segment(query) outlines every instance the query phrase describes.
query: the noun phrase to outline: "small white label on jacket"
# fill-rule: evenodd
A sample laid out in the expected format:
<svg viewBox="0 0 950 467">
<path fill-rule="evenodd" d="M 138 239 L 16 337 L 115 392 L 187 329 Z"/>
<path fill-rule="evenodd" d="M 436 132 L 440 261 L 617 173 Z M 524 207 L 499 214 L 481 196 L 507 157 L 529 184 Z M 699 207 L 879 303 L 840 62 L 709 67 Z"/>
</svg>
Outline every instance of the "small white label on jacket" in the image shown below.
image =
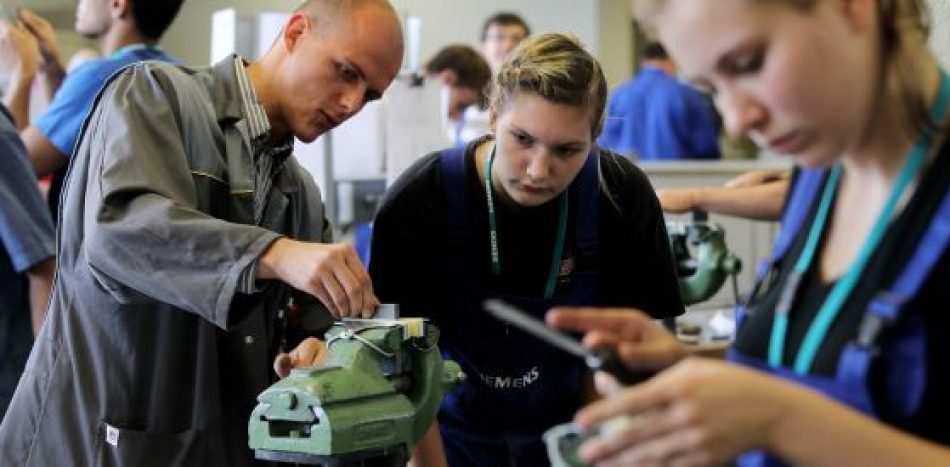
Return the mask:
<svg viewBox="0 0 950 467">
<path fill-rule="evenodd" d="M 118 443 L 119 439 L 119 433 L 120 435 L 119 429 L 110 425 L 106 425 L 106 436 L 105 438 L 107 443 L 115 447 Z"/>
</svg>

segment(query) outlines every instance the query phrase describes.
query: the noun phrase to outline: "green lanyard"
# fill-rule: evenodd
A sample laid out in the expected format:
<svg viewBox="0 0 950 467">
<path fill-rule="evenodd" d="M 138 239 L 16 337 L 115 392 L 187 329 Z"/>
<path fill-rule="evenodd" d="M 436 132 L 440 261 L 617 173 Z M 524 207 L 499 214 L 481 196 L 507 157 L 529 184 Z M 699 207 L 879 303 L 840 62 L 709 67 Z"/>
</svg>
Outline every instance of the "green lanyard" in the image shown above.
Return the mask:
<svg viewBox="0 0 950 467">
<path fill-rule="evenodd" d="M 930 149 L 931 132 L 927 131 L 916 142 L 897 178 L 889 196 L 870 233 L 846 273 L 835 285 L 809 326 L 794 363 L 794 371 L 801 376 L 807 374 L 830 327 L 848 297 L 855 287 L 872 255 L 886 232 L 897 204 L 923 164 Z M 781 293 L 776 309 L 769 345 L 768 360 L 771 367 L 781 367 L 788 327 L 790 309 L 802 278 L 811 266 L 831 208 L 842 170 L 841 165 L 836 165 L 830 173 L 813 223 L 808 234 L 805 246 Z M 950 77 L 941 72 L 941 81 L 938 96 L 931 109 L 931 117 L 934 122 L 942 121 L 950 99 Z"/>
<path fill-rule="evenodd" d="M 491 261 L 492 272 L 496 275 L 501 275 L 501 265 L 498 244 L 498 233 L 492 185 L 492 167 L 496 152 L 495 144 L 493 144 L 486 163 L 484 178 L 488 212 Z M 560 197 L 560 204 L 558 220 L 558 226 L 553 254 L 551 260 L 549 275 L 545 289 L 544 299 L 550 299 L 553 295 L 560 269 L 560 263 L 563 252 L 566 234 L 568 205 L 567 190 Z"/>
</svg>

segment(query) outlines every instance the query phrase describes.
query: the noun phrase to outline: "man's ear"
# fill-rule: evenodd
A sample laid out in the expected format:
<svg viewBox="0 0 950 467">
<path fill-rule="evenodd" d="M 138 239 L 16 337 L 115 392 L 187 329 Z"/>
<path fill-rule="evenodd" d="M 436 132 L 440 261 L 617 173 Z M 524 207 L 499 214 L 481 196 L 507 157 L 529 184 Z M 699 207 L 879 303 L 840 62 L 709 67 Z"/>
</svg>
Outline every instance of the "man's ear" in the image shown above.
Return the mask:
<svg viewBox="0 0 950 467">
<path fill-rule="evenodd" d="M 111 0 L 110 9 L 111 14 L 110 15 L 113 20 L 117 20 L 127 18 L 131 13 L 131 0 Z"/>
<path fill-rule="evenodd" d="M 286 24 L 281 34 L 281 39 L 285 47 L 288 52 L 293 51 L 302 38 L 306 36 L 312 27 L 312 22 L 310 17 L 306 14 L 298 12 L 291 15 Z"/>
</svg>

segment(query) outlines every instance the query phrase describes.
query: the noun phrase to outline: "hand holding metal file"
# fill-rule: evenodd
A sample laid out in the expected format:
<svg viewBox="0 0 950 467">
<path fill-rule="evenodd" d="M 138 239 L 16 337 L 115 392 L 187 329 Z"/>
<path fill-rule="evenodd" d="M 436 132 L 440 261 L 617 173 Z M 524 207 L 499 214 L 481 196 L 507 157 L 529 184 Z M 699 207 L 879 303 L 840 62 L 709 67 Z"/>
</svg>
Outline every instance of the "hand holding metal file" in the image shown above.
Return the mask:
<svg viewBox="0 0 950 467">
<path fill-rule="evenodd" d="M 609 350 L 593 351 L 585 347 L 581 343 L 562 332 L 547 325 L 543 322 L 519 309 L 501 300 L 495 299 L 490 299 L 483 302 L 483 306 L 493 317 L 513 325 L 553 346 L 561 349 L 582 359 L 591 370 L 607 372 L 616 378 L 621 384 L 630 385 L 643 381 L 653 376 L 656 372 L 648 371 L 636 371 L 625 366 L 615 351 Z"/>
</svg>

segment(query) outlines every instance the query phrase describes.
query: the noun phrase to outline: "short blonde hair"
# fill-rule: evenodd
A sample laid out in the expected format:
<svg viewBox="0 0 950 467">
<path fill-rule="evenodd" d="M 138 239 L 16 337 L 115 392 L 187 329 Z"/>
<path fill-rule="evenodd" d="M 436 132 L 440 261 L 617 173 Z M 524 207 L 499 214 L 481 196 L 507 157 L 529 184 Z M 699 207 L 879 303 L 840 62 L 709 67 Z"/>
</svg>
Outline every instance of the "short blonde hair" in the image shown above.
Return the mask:
<svg viewBox="0 0 950 467">
<path fill-rule="evenodd" d="M 595 138 L 602 130 L 607 93 L 607 83 L 600 65 L 584 48 L 575 36 L 556 33 L 546 33 L 528 38 L 514 50 L 501 66 L 490 84 L 489 95 L 490 106 L 496 114 L 502 112 L 518 92 L 529 92 L 554 103 L 586 107 L 589 112 L 591 135 Z"/>
</svg>

